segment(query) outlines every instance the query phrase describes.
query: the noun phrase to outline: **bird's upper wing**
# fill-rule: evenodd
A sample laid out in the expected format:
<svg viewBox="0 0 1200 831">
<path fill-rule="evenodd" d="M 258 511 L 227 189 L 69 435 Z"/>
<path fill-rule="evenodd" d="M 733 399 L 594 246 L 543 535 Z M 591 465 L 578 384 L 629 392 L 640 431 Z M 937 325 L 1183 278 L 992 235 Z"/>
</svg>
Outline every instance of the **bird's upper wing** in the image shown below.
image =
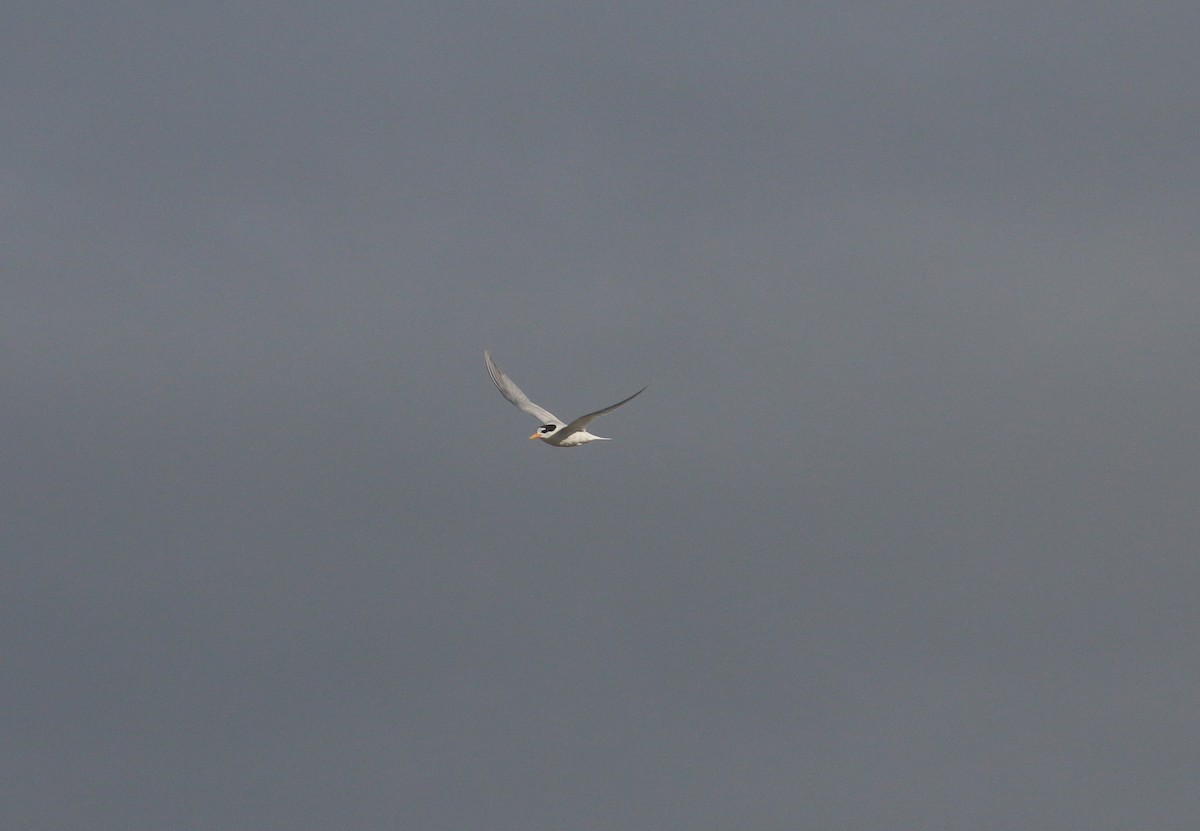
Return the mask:
<svg viewBox="0 0 1200 831">
<path fill-rule="evenodd" d="M 645 391 L 646 387 L 644 387 L 627 398 L 613 405 L 579 417 L 566 425 L 562 432 L 568 435 L 573 432 L 585 429 L 591 421 L 600 416 L 610 412 L 627 403 Z"/>
<path fill-rule="evenodd" d="M 484 350 L 484 356 L 489 374 L 496 387 L 506 399 L 521 410 L 537 418 L 543 423 L 553 423 L 561 426 L 563 422 L 547 410 L 533 403 L 523 391 L 495 365 L 488 351 Z"/>
</svg>

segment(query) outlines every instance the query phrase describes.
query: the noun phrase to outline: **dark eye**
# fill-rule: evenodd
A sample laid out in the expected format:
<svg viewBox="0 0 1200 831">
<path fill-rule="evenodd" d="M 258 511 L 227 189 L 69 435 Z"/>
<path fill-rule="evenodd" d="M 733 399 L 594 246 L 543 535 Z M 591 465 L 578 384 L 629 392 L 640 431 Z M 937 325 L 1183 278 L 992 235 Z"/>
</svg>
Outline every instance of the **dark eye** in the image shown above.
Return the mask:
<svg viewBox="0 0 1200 831">
<path fill-rule="evenodd" d="M 555 425 L 549 424 L 545 424 L 540 429 L 541 434 L 547 434 L 554 431 L 556 429 Z"/>
</svg>

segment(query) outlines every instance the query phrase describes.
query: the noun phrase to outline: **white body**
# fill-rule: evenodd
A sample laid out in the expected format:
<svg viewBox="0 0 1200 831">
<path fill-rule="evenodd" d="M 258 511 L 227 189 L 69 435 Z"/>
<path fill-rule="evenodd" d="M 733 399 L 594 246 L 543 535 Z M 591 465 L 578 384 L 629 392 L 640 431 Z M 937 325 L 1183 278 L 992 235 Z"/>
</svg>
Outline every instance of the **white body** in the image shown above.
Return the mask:
<svg viewBox="0 0 1200 831">
<path fill-rule="evenodd" d="M 574 447 L 594 441 L 610 441 L 610 438 L 596 436 L 584 430 L 580 430 L 566 435 L 561 430 L 548 436 L 536 436 L 542 441 L 553 446 L 562 447 Z"/>
</svg>

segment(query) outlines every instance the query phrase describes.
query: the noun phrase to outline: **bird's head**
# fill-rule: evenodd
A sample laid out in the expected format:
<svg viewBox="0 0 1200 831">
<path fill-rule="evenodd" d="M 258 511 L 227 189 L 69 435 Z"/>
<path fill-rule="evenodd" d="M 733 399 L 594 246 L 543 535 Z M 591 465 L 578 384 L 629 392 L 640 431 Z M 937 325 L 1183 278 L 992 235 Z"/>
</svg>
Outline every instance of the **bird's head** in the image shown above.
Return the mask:
<svg viewBox="0 0 1200 831">
<path fill-rule="evenodd" d="M 533 434 L 528 439 L 545 439 L 556 433 L 559 428 L 557 424 L 544 424 Z"/>
</svg>

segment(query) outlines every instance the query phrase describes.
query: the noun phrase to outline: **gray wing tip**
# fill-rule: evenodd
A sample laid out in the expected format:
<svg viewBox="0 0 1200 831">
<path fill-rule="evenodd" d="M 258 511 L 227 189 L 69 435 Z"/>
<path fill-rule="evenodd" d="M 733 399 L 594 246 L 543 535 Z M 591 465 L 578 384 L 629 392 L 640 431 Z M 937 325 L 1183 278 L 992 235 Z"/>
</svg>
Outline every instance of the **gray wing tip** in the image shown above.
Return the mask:
<svg viewBox="0 0 1200 831">
<path fill-rule="evenodd" d="M 486 368 L 491 379 L 496 387 L 508 398 L 509 396 L 502 384 L 503 375 L 492 359 L 489 352 L 485 349 L 484 353 Z"/>
</svg>

